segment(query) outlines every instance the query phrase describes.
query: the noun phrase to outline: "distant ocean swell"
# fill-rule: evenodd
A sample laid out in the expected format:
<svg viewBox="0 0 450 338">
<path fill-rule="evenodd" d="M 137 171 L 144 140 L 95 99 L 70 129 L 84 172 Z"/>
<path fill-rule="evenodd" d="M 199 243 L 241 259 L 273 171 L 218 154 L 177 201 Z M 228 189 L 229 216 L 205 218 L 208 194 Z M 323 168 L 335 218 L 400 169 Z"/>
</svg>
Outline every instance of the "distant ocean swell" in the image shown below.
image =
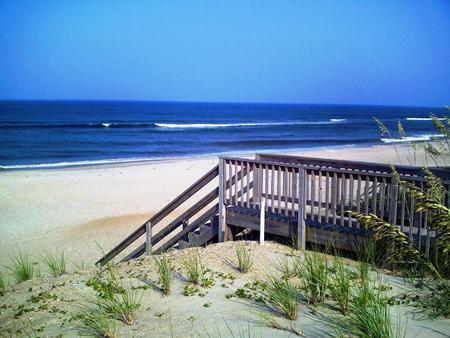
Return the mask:
<svg viewBox="0 0 450 338">
<path fill-rule="evenodd" d="M 251 127 L 289 126 L 290 125 L 315 125 L 328 124 L 343 123 L 347 122 L 347 119 L 331 119 L 327 121 L 299 121 L 277 122 L 249 122 L 227 123 L 148 123 L 120 123 L 112 122 L 96 123 L 74 124 L 13 124 L 0 124 L 0 129 L 9 129 L 22 128 L 26 129 L 30 128 L 147 128 L 180 129 L 192 129 L 215 128 Z"/>
</svg>

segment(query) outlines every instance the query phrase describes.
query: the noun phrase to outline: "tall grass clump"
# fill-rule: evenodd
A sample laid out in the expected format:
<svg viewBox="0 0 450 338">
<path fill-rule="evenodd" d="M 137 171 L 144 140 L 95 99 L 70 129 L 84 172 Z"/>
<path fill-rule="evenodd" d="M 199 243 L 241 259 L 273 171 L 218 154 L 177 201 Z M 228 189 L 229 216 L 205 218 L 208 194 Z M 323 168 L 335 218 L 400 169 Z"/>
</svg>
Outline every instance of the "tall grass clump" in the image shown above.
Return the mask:
<svg viewBox="0 0 450 338">
<path fill-rule="evenodd" d="M 327 290 L 329 270 L 327 258 L 322 254 L 315 252 L 305 252 L 303 260 L 301 258 L 297 258 L 295 265 L 296 274 L 300 280 L 301 286 L 300 284 L 301 289 L 305 292 L 308 298 L 308 302 L 312 305 L 323 302 Z"/>
<path fill-rule="evenodd" d="M 262 292 L 265 298 L 267 303 L 277 311 L 284 315 L 288 319 L 292 320 L 296 320 L 298 316 L 299 303 L 298 301 L 299 293 L 296 285 L 289 279 L 285 278 L 281 278 L 275 275 L 268 275 L 267 278 L 267 284 Z"/>
<path fill-rule="evenodd" d="M 28 255 L 20 253 L 18 254 L 20 255 L 11 259 L 11 266 L 8 266 L 7 269 L 10 270 L 15 280 L 19 283 L 32 279 L 36 273 L 35 268 L 35 264 Z"/>
<path fill-rule="evenodd" d="M 366 240 L 359 241 L 356 246 L 356 253 L 358 261 L 357 266 L 357 276 L 361 281 L 365 281 L 369 279 L 369 272 L 371 267 L 375 265 L 376 248 L 374 242 L 370 239 L 364 239 Z"/>
<path fill-rule="evenodd" d="M 66 269 L 66 261 L 65 254 L 63 250 L 59 251 L 53 252 L 47 252 L 46 254 L 41 256 L 43 262 L 52 276 L 57 277 L 67 272 Z"/>
<path fill-rule="evenodd" d="M 110 298 L 104 298 L 99 299 L 102 308 L 112 317 L 123 322 L 124 324 L 129 325 L 133 325 L 135 320 L 135 312 L 140 306 L 142 296 L 139 296 L 136 291 L 132 290 L 125 290 L 117 294 Z"/>
<path fill-rule="evenodd" d="M 155 256 L 154 258 L 158 268 L 159 278 L 158 282 L 164 295 L 169 295 L 171 291 L 171 286 L 173 278 L 173 270 L 172 266 L 171 259 L 168 255 L 162 255 L 161 257 Z"/>
<path fill-rule="evenodd" d="M 140 306 L 142 296 L 138 295 L 136 290 L 127 290 L 117 276 L 114 265 L 107 265 L 107 278 L 105 279 L 101 277 L 101 273 L 99 273 L 88 281 L 87 285 L 92 287 L 97 293 L 97 297 L 95 303 L 98 308 L 107 313 L 109 317 L 119 320 L 128 325 L 133 325 L 135 318 L 135 312 Z"/>
<path fill-rule="evenodd" d="M 366 279 L 355 289 L 354 296 L 349 306 L 349 312 L 347 317 L 339 322 L 339 329 L 348 335 L 366 338 L 382 337 L 387 338 L 395 337 L 397 335 L 394 331 L 390 314 L 390 306 L 387 299 L 382 291 L 380 286 Z"/>
<path fill-rule="evenodd" d="M 236 246 L 236 253 L 238 264 L 238 268 L 241 273 L 247 273 L 251 268 L 253 264 L 253 255 L 250 246 L 244 243 L 238 243 Z"/>
<path fill-rule="evenodd" d="M 347 315 L 348 313 L 351 296 L 352 288 L 352 273 L 344 264 L 342 258 L 336 257 L 334 260 L 333 267 L 334 273 L 330 277 L 329 285 L 329 289 L 331 296 L 337 303 L 343 315 Z"/>
<path fill-rule="evenodd" d="M 111 338 L 116 338 L 117 323 L 113 319 L 105 309 L 98 302 L 94 302 L 91 304 L 86 304 L 80 308 L 74 317 L 76 323 L 74 327 L 81 335 L 98 337 Z"/>
<path fill-rule="evenodd" d="M 182 260 L 182 264 L 190 282 L 191 282 L 196 285 L 200 284 L 204 273 L 202 264 L 200 254 L 198 250 L 196 250 L 192 253 L 186 258 Z"/>
</svg>

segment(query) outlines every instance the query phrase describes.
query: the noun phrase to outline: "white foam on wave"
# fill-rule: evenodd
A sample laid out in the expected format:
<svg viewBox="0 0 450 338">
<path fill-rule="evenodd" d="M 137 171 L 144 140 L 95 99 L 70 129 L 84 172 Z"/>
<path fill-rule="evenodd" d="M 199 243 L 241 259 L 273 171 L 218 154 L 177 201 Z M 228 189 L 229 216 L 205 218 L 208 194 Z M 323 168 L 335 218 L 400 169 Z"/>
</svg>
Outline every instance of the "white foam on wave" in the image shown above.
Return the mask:
<svg viewBox="0 0 450 338">
<path fill-rule="evenodd" d="M 429 117 L 407 117 L 406 120 L 413 121 L 430 121 L 434 119 L 430 117 Z M 437 118 L 440 120 L 445 120 L 445 118 Z"/>
<path fill-rule="evenodd" d="M 102 123 L 102 126 L 107 128 L 113 124 L 111 123 Z"/>
<path fill-rule="evenodd" d="M 38 169 L 55 168 L 68 167 L 81 166 L 100 165 L 104 164 L 127 163 L 140 162 L 144 161 L 155 160 L 159 160 L 170 159 L 168 158 L 162 158 L 154 157 L 152 158 L 122 158 L 114 159 L 94 160 L 88 161 L 90 160 L 83 161 L 63 162 L 51 163 L 35 164 L 13 165 L 9 165 L 1 166 L 0 164 L 0 169 L 6 170 L 11 169 Z"/>
<path fill-rule="evenodd" d="M 409 136 L 401 138 L 381 138 L 381 141 L 385 143 L 402 143 L 420 141 L 429 141 L 435 138 L 443 137 L 445 135 L 439 134 L 426 134 L 428 135 Z"/>
<path fill-rule="evenodd" d="M 284 122 L 269 122 L 231 123 L 196 123 L 192 124 L 174 123 L 155 123 L 156 126 L 163 128 L 174 128 L 178 129 L 195 128 L 218 128 L 241 127 L 268 126 L 273 126 L 296 125 L 303 125 L 326 124 L 330 124 L 338 122 L 343 122 L 347 119 L 331 119 L 328 121 L 306 121 Z"/>
</svg>

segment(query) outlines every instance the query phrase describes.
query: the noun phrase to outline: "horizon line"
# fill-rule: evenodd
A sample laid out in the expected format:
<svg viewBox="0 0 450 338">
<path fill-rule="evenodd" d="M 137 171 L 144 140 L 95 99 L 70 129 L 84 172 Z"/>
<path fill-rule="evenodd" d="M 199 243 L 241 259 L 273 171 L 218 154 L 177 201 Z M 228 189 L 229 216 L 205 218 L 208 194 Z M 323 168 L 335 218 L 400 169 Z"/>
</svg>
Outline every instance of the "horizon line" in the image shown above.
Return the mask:
<svg viewBox="0 0 450 338">
<path fill-rule="evenodd" d="M 0 99 L 0 102 L 10 102 L 14 101 L 25 102 L 125 102 L 148 103 L 176 103 L 199 104 L 232 104 L 267 105 L 311 105 L 334 106 L 355 106 L 378 107 L 391 107 L 414 108 L 435 108 L 442 109 L 448 107 L 445 103 L 441 106 L 421 105 L 388 104 L 384 104 L 342 103 L 317 103 L 295 102 L 269 102 L 235 101 L 234 102 L 228 101 L 208 101 L 190 100 L 186 101 L 172 100 L 164 100 L 118 99 L 82 99 L 76 98 L 78 99 Z"/>
</svg>

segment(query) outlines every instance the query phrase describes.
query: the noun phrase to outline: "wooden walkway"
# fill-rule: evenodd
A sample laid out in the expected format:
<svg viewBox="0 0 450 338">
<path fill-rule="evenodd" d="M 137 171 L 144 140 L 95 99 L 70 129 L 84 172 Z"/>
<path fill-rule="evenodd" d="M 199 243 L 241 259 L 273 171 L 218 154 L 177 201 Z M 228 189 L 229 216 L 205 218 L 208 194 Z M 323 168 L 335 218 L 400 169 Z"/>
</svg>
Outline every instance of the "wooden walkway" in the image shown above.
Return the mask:
<svg viewBox="0 0 450 338">
<path fill-rule="evenodd" d="M 257 154 L 254 159 L 230 157 L 221 157 L 219 164 L 207 173 L 115 247 L 97 262 L 101 266 L 128 249 L 124 259 L 136 258 L 145 253 L 160 252 L 173 247 L 180 248 L 203 245 L 209 242 L 229 240 L 227 227 L 248 228 L 259 231 L 259 216 L 261 201 L 265 199 L 266 232 L 296 239 L 299 247 L 304 249 L 306 241 L 323 243 L 330 239 L 333 233 L 342 234 L 336 242 L 339 247 L 349 249 L 355 236 L 368 236 L 367 230 L 361 228 L 354 218 L 349 216 L 348 211 L 372 213 L 397 226 L 413 240 L 428 255 L 436 234 L 427 229 L 428 213 L 416 213 L 413 199 L 398 187 L 391 174 L 391 168 L 387 165 L 373 163 L 346 161 L 268 154 Z M 154 233 L 155 226 L 199 192 L 207 183 L 217 182 L 214 188 L 158 232 Z M 397 166 L 397 170 L 402 178 L 422 188 L 426 185 L 422 169 L 417 167 Z M 433 169 L 434 174 L 442 179 L 448 191 L 450 191 L 450 167 Z M 129 247 L 138 240 L 142 243 L 130 251 Z M 449 205 L 450 199 L 448 194 L 444 202 Z"/>
</svg>

